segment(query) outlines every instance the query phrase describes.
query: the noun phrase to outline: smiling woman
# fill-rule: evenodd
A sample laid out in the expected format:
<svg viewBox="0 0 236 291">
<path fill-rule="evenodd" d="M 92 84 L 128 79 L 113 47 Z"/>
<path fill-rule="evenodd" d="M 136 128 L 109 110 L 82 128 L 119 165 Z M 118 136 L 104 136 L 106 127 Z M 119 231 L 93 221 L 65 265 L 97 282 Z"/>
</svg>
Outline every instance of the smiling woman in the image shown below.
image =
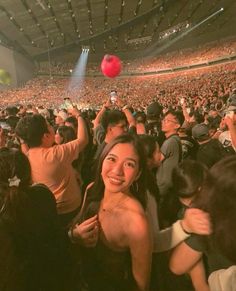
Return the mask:
<svg viewBox="0 0 236 291">
<path fill-rule="evenodd" d="M 147 219 L 145 214 L 146 196 L 146 171 L 145 167 L 146 163 L 142 147 L 139 141 L 134 137 L 130 135 L 122 135 L 115 139 L 109 144 L 105 148 L 100 158 L 95 182 L 88 191 L 86 201 L 83 210 L 83 219 L 89 218 L 98 213 L 100 225 L 99 237 L 96 245 L 92 248 L 84 248 L 82 253 L 83 259 L 83 277 L 89 286 L 89 290 L 107 290 L 111 291 L 120 290 L 148 290 L 149 277 L 150 273 L 152 248 Z"/>
</svg>

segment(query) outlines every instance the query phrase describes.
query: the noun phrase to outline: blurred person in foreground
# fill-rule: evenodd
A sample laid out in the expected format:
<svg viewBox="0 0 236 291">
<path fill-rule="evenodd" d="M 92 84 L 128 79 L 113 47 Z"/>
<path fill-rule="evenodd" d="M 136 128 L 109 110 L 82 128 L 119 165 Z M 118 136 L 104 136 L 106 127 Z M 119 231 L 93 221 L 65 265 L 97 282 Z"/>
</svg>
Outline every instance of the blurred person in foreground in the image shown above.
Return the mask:
<svg viewBox="0 0 236 291">
<path fill-rule="evenodd" d="M 236 156 L 232 155 L 223 159 L 214 165 L 210 170 L 199 196 L 199 199 L 194 202 L 196 206 L 208 212 L 212 222 L 212 235 L 206 237 L 198 236 L 194 236 L 177 246 L 172 255 L 170 263 L 170 267 L 173 272 L 177 274 L 182 274 L 188 272 L 201 258 L 204 253 L 206 255 L 208 268 L 207 273 L 209 284 L 212 291 L 235 291 L 236 267 L 236 235 L 235 231 L 236 211 L 236 185 L 235 181 L 236 163 Z"/>
</svg>

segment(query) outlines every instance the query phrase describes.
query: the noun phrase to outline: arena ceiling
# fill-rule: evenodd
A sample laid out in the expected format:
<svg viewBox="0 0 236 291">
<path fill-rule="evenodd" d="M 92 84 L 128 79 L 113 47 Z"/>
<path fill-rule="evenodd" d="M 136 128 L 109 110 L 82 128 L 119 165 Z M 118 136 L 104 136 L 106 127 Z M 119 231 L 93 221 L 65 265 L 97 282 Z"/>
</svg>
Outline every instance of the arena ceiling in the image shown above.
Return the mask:
<svg viewBox="0 0 236 291">
<path fill-rule="evenodd" d="M 89 45 L 92 54 L 97 55 L 111 52 L 130 56 L 135 55 L 135 52 L 159 43 L 167 42 L 183 33 L 187 34 L 178 41 L 173 41 L 172 46 L 190 46 L 227 37 L 235 36 L 236 20 L 235 14 L 236 10 L 236 0 L 231 0 L 0 0 L 0 43 L 23 53 L 33 59 L 47 59 L 49 54 L 53 57 L 61 57 L 72 56 L 80 51 L 83 45 Z M 185 32 L 211 15 L 211 17 L 189 33 Z M 219 11 L 223 6 L 224 10 Z"/>
</svg>

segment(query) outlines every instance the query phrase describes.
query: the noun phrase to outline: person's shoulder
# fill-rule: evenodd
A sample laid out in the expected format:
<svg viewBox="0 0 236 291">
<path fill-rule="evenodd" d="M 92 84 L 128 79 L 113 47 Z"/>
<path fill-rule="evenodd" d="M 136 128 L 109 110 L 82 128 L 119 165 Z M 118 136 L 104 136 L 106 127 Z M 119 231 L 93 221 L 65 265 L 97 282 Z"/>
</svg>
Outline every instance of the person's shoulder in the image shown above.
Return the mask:
<svg viewBox="0 0 236 291">
<path fill-rule="evenodd" d="M 146 234 L 147 225 L 148 227 L 147 217 L 145 211 L 140 203 L 135 199 L 130 198 L 127 202 L 124 207 L 126 211 L 123 211 L 123 218 L 126 223 L 125 224 L 128 235 L 136 236 L 143 235 L 143 230 Z"/>
<path fill-rule="evenodd" d="M 63 158 L 65 153 L 71 153 L 71 151 L 74 155 L 74 150 L 77 149 L 79 149 L 80 145 L 80 143 L 79 139 L 76 139 L 64 144 L 54 145 L 53 146 L 48 148 L 44 148 L 44 151 L 43 151 L 45 158 L 47 158 L 49 160 L 54 159 L 58 159 L 58 157 Z M 66 156 L 65 157 L 66 159 Z"/>
<path fill-rule="evenodd" d="M 55 200 L 53 193 L 51 191 L 46 185 L 42 184 L 34 184 L 30 187 L 29 187 L 28 191 L 27 191 L 32 198 L 36 199 L 45 200 L 45 199 L 50 200 Z"/>
</svg>

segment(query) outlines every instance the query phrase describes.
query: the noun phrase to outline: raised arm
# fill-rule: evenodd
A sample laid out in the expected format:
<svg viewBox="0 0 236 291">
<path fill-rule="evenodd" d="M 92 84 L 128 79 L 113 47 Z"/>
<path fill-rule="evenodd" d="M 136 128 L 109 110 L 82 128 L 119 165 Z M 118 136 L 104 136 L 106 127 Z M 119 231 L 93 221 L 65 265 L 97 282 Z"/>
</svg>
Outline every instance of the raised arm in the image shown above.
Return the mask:
<svg viewBox="0 0 236 291">
<path fill-rule="evenodd" d="M 121 100 L 118 96 L 117 99 L 116 103 L 121 110 L 123 111 L 126 116 L 129 126 L 129 127 L 134 126 L 136 126 L 136 122 L 134 117 L 129 109 L 128 105 L 123 102 L 125 101 Z"/>
<path fill-rule="evenodd" d="M 111 103 L 110 98 L 106 101 L 107 102 L 103 104 L 101 110 L 97 113 L 96 117 L 93 122 L 94 130 L 100 123 L 100 121 L 103 114 L 111 105 Z"/>
<path fill-rule="evenodd" d="M 232 118 L 231 118 L 227 116 L 224 119 L 224 121 L 227 126 L 229 130 L 232 142 L 232 145 L 235 150 L 236 148 L 236 126 Z M 235 113 L 234 114 L 235 116 Z"/>
<path fill-rule="evenodd" d="M 77 108 L 73 108 L 71 112 L 71 114 L 77 118 L 78 123 L 77 136 L 78 141 L 79 139 L 80 145 L 80 151 L 84 149 L 88 142 L 88 134 L 85 122 L 83 118 L 82 118 L 78 109 Z"/>
</svg>

